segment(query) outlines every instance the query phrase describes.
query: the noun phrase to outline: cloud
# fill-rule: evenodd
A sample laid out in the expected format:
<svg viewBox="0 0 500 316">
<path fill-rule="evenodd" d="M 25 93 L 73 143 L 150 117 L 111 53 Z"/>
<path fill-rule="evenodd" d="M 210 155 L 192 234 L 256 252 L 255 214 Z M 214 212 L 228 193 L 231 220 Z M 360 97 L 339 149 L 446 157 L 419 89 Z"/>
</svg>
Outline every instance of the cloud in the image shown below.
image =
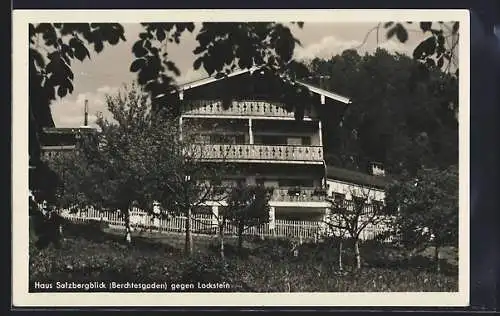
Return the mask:
<svg viewBox="0 0 500 316">
<path fill-rule="evenodd" d="M 341 53 L 345 50 L 355 48 L 361 45 L 361 41 L 351 40 L 344 40 L 339 38 L 335 36 L 326 36 L 319 41 L 303 47 L 297 47 L 294 54 L 296 59 L 300 60 L 318 58 L 329 58 L 336 55 Z"/>
<path fill-rule="evenodd" d="M 115 93 L 118 92 L 119 88 L 117 87 L 111 87 L 106 85 L 106 86 L 101 87 L 97 89 L 97 91 L 98 93 L 110 95 Z"/>
<path fill-rule="evenodd" d="M 334 36 L 325 36 L 319 41 L 303 47 L 297 47 L 295 50 L 294 57 L 298 60 L 305 60 L 317 58 L 323 58 L 327 59 L 342 53 L 344 51 L 350 49 L 356 49 L 361 54 L 369 53 L 370 54 L 374 52 L 377 48 L 382 48 L 394 53 L 410 54 L 413 50 L 413 47 L 399 42 L 395 40 L 388 40 L 378 43 L 374 40 L 367 41 L 366 43 L 356 40 L 347 40 Z"/>
<path fill-rule="evenodd" d="M 183 73 L 181 73 L 181 76 L 175 80 L 180 84 L 182 84 L 190 82 L 204 78 L 208 76 L 208 75 L 201 67 L 199 70 L 195 70 L 192 68 L 189 69 Z"/>
<path fill-rule="evenodd" d="M 52 104 L 52 110 L 54 122 L 57 127 L 77 127 L 83 125 L 84 121 L 84 108 L 85 100 L 88 100 L 89 113 L 88 117 L 89 125 L 96 127 L 97 112 L 102 113 L 104 117 L 111 119 L 111 114 L 107 109 L 106 100 L 106 96 L 114 94 L 119 91 L 119 87 L 103 86 L 96 89 L 96 91 L 81 93 L 75 96 L 68 96 L 63 99 L 57 101 Z"/>
<path fill-rule="evenodd" d="M 386 50 L 392 53 L 411 54 L 413 50 L 413 47 L 411 47 L 400 42 L 395 40 L 387 40 L 387 41 L 380 43 L 378 47 Z"/>
</svg>

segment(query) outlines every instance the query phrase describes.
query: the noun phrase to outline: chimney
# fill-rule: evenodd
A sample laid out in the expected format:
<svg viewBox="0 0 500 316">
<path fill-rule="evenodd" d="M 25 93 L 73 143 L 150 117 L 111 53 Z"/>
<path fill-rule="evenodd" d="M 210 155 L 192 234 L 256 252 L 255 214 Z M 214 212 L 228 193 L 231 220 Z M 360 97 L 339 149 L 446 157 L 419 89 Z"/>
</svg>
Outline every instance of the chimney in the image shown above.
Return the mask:
<svg viewBox="0 0 500 316">
<path fill-rule="evenodd" d="M 88 126 L 88 101 L 86 98 L 84 108 L 84 126 Z"/>
<path fill-rule="evenodd" d="M 371 174 L 374 176 L 385 176 L 385 172 L 384 168 L 382 164 L 377 162 L 373 162 L 371 163 L 370 164 Z"/>
<path fill-rule="evenodd" d="M 331 78 L 329 77 L 331 76 L 325 75 L 320 75 L 319 78 L 319 88 L 324 89 L 325 89 L 326 84 L 325 83 L 326 80 Z"/>
</svg>

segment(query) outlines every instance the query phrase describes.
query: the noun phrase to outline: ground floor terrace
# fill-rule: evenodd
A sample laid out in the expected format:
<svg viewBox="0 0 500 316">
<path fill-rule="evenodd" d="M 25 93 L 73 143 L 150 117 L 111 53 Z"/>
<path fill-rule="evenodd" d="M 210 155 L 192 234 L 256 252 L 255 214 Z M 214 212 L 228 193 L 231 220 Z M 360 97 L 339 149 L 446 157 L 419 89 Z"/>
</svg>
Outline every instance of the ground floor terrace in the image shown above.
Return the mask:
<svg viewBox="0 0 500 316">
<path fill-rule="evenodd" d="M 303 239 L 317 239 L 324 235 L 327 230 L 331 204 L 327 198 L 325 171 L 324 165 L 305 164 L 233 163 L 228 173 L 221 174 L 218 181 L 212 181 L 214 186 L 220 186 L 224 188 L 239 183 L 250 185 L 261 185 L 267 188 L 272 188 L 272 192 L 269 202 L 269 217 L 267 222 L 257 227 L 250 227 L 245 230 L 245 234 L 249 235 L 287 237 Z M 168 206 L 163 206 L 163 215 L 156 219 L 151 214 L 151 210 L 144 210 L 134 209 L 131 213 L 131 224 L 138 229 L 150 229 L 167 232 L 182 232 L 185 228 L 186 216 L 175 216 L 169 212 Z M 192 228 L 194 233 L 211 234 L 216 234 L 218 223 L 222 218 L 227 202 L 223 199 L 208 199 L 199 206 L 193 208 Z M 83 221 L 87 218 L 102 220 L 113 225 L 124 226 L 123 215 L 115 211 L 107 212 L 98 212 L 91 210 L 70 216 L 72 220 Z M 384 228 L 371 225 L 361 237 L 367 239 L 372 238 Z M 230 235 L 236 233 L 236 228 L 234 224 L 228 222 L 225 233 Z"/>
<path fill-rule="evenodd" d="M 318 240 L 328 236 L 332 236 L 332 232 L 324 221 L 328 221 L 329 209 L 327 203 L 323 201 L 298 203 L 279 201 L 270 201 L 269 221 L 260 225 L 246 228 L 244 232 L 245 236 L 259 236 L 263 238 L 286 238 L 305 241 Z M 185 233 L 187 217 L 183 215 L 178 215 L 156 218 L 149 213 L 139 209 L 135 209 L 131 211 L 130 222 L 133 229 L 139 231 L 154 231 L 162 233 Z M 220 213 L 223 213 L 224 203 L 216 202 L 194 208 L 191 220 L 191 228 L 193 233 L 200 234 L 216 235 L 218 231 L 218 224 L 221 219 Z M 115 211 L 99 211 L 91 208 L 87 210 L 73 213 L 62 210 L 61 215 L 73 222 L 84 222 L 94 220 L 106 223 L 115 228 L 125 228 L 125 222 L 122 214 Z M 361 235 L 360 239 L 367 240 L 372 239 L 377 235 L 386 231 L 388 227 L 382 223 L 375 225 L 368 225 Z M 237 235 L 237 226 L 230 222 L 226 222 L 223 233 L 228 236 Z M 340 233 L 336 230 L 335 234 Z"/>
</svg>

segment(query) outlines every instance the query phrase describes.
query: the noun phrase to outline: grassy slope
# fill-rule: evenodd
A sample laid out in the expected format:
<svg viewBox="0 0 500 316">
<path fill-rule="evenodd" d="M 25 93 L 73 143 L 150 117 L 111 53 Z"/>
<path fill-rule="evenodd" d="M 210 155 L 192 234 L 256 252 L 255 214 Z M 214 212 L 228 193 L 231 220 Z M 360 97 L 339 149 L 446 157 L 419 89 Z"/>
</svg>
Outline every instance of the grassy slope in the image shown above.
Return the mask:
<svg viewBox="0 0 500 316">
<path fill-rule="evenodd" d="M 244 256 L 237 256 L 234 249 L 235 239 L 227 240 L 225 263 L 217 257 L 217 240 L 213 237 L 194 236 L 195 254 L 189 259 L 182 257 L 183 235 L 156 235 L 135 236 L 133 246 L 126 245 L 123 240 L 123 232 L 112 231 L 93 225 L 69 225 L 66 230 L 66 239 L 61 249 L 50 248 L 39 251 L 30 244 L 30 281 L 51 279 L 68 280 L 98 280 L 133 281 L 144 280 L 178 282 L 207 281 L 224 281 L 230 283 L 233 291 L 271 292 L 276 291 L 328 291 L 332 292 L 359 291 L 457 291 L 457 279 L 456 266 L 448 273 L 438 274 L 424 270 L 429 261 L 421 256 L 411 261 L 405 261 L 396 250 L 365 246 L 362 250 L 365 256 L 365 266 L 361 272 L 354 272 L 341 275 L 336 271 L 337 255 L 335 247 L 327 245 L 303 245 L 299 257 L 292 257 L 288 252 L 287 241 L 247 241 Z M 345 260 L 346 264 L 352 263 L 352 254 L 346 251 Z"/>
</svg>

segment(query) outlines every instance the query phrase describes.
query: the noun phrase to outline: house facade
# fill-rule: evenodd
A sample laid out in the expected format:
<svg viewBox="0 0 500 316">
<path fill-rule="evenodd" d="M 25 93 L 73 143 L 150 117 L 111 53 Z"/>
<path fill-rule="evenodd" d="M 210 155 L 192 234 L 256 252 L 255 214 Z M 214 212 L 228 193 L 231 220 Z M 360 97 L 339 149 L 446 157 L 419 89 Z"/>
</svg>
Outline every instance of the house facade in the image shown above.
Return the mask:
<svg viewBox="0 0 500 316">
<path fill-rule="evenodd" d="M 40 147 L 42 160 L 49 161 L 58 156 L 67 154 L 73 152 L 76 148 L 82 135 L 96 134 L 96 129 L 88 126 L 82 126 L 77 128 L 59 128 L 55 127 L 49 128 L 44 128 L 40 136 Z"/>
<path fill-rule="evenodd" d="M 390 178 L 386 176 L 382 167 L 378 164 L 371 165 L 371 172 L 367 173 L 340 168 L 333 166 L 327 166 L 327 196 L 334 199 L 351 200 L 357 197 L 365 199 L 367 203 L 377 202 L 384 203 L 386 195 L 386 189 L 390 182 Z"/>
<path fill-rule="evenodd" d="M 223 79 L 209 78 L 183 85 L 176 93 L 181 108 L 180 123 L 183 131 L 196 125 L 196 141 L 202 148 L 202 160 L 213 163 L 222 162 L 232 164 L 237 171 L 225 177 L 224 181 L 233 184 L 238 182 L 250 185 L 260 184 L 274 189 L 270 204 L 270 224 L 276 219 L 307 220 L 320 220 L 326 215 L 329 204 L 326 200 L 327 179 L 326 174 L 327 167 L 324 160 L 322 124 L 319 115 L 322 107 L 336 107 L 340 114 L 351 102 L 348 98 L 296 80 L 295 86 L 306 88 L 309 92 L 308 105 L 304 112 L 303 119 L 296 119 L 295 113 L 288 110 L 286 105 L 275 94 L 264 76 L 259 76 L 259 70 L 235 72 Z M 206 202 L 216 215 L 221 202 L 213 203 Z"/>
</svg>

